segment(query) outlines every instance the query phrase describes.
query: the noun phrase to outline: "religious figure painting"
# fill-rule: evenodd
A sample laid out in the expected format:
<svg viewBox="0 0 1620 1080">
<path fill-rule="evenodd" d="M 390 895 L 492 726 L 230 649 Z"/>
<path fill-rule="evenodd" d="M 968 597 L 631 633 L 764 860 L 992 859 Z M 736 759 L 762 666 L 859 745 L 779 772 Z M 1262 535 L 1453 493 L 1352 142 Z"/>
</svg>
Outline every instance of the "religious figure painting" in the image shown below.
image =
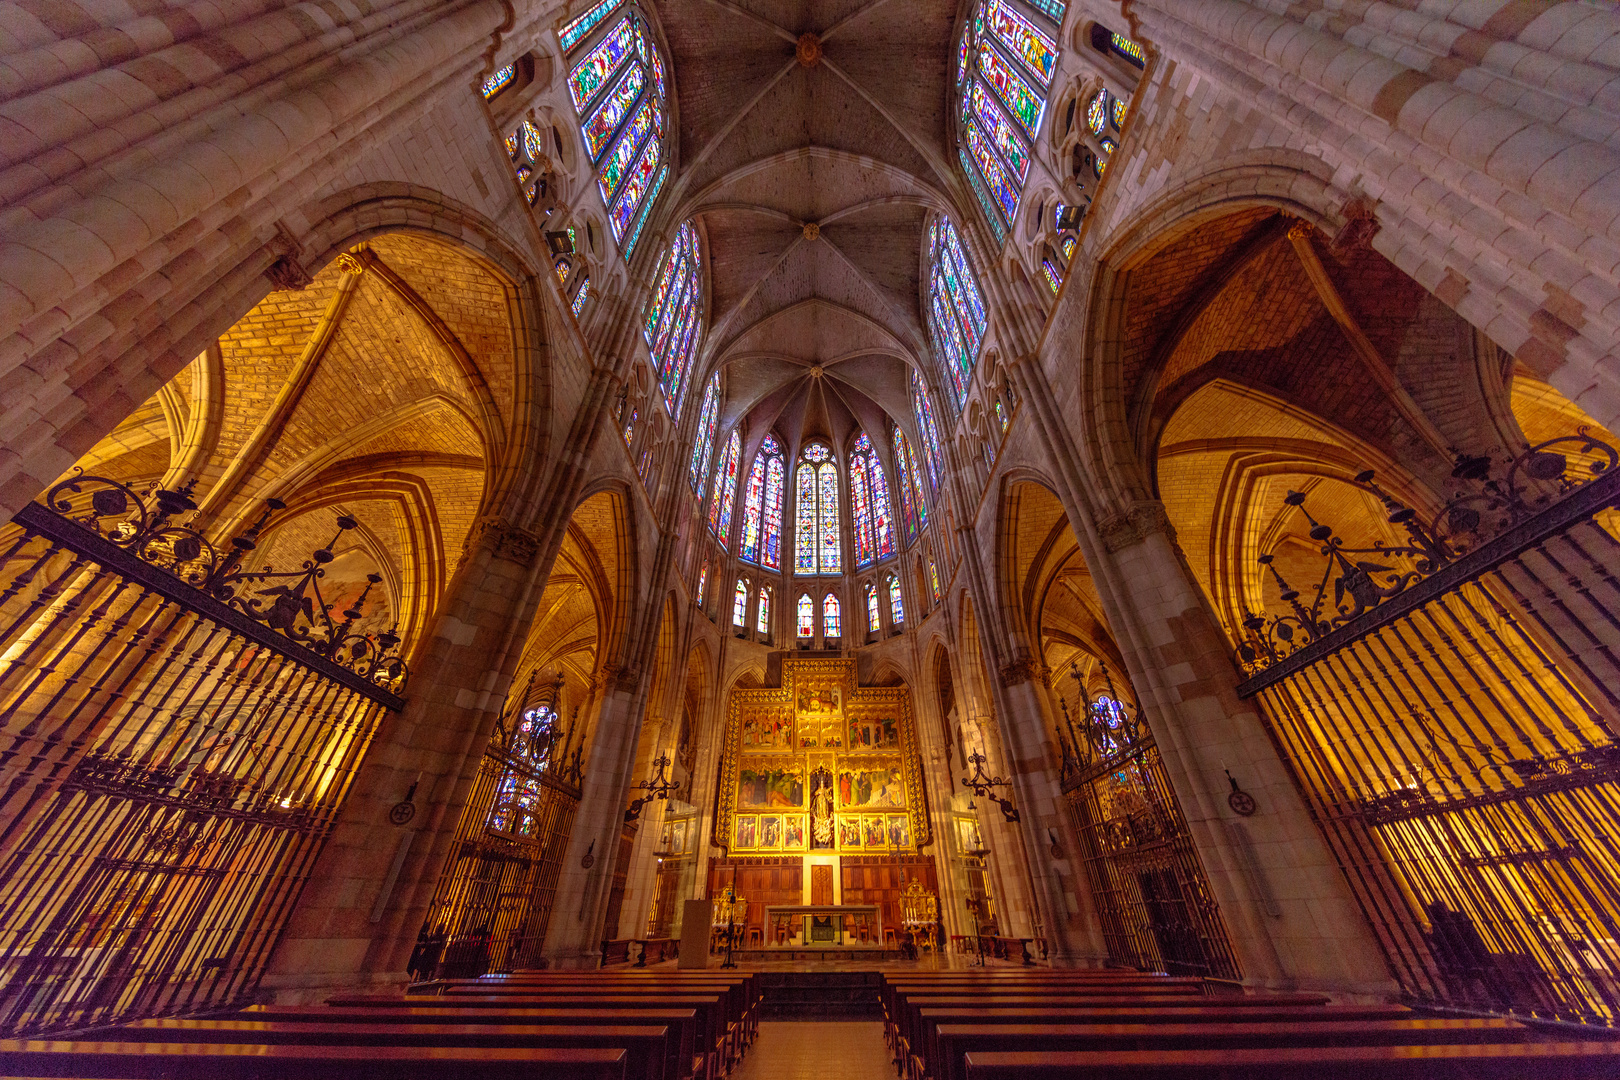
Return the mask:
<svg viewBox="0 0 1620 1080">
<path fill-rule="evenodd" d="M 783 819 L 779 816 L 763 816 L 760 820 L 760 846 L 764 848 L 778 848 L 782 843 Z"/>
<path fill-rule="evenodd" d="M 838 778 L 839 807 L 855 809 L 876 808 L 903 808 L 906 804 L 905 790 L 899 763 L 869 768 L 841 769 Z"/>
<path fill-rule="evenodd" d="M 790 718 L 774 717 L 767 715 L 751 715 L 742 722 L 742 745 L 745 750 L 786 750 L 792 748 L 792 722 Z"/>
<path fill-rule="evenodd" d="M 898 749 L 900 744 L 899 733 L 899 721 L 893 718 L 871 719 L 852 719 L 848 723 L 848 739 L 847 748 L 851 750 L 867 750 Z"/>
<path fill-rule="evenodd" d="M 816 848 L 827 848 L 832 846 L 834 813 L 833 784 L 832 774 L 823 767 L 811 774 L 810 816 L 812 837 Z"/>
<path fill-rule="evenodd" d="M 835 749 L 844 746 L 843 729 L 844 704 L 841 687 L 831 687 L 806 689 L 797 695 L 797 725 L 800 749 Z"/>
<path fill-rule="evenodd" d="M 805 819 L 803 815 L 789 815 L 784 818 L 783 847 L 787 850 L 804 850 L 806 846 L 806 840 Z"/>
<path fill-rule="evenodd" d="M 888 838 L 890 846 L 898 848 L 906 848 L 911 846 L 909 815 L 890 815 L 887 819 Z"/>
<path fill-rule="evenodd" d="M 752 848 L 757 847 L 758 829 L 758 819 L 752 816 L 738 816 L 736 827 L 736 846 L 740 848 Z"/>
<path fill-rule="evenodd" d="M 764 809 L 801 808 L 805 806 L 803 767 L 795 762 L 783 765 L 765 765 L 746 767 L 739 770 L 738 791 L 738 809 Z"/>
<path fill-rule="evenodd" d="M 838 820 L 839 848 L 861 847 L 862 842 L 861 823 L 859 818 L 844 817 Z"/>
<path fill-rule="evenodd" d="M 864 818 L 864 846 L 881 848 L 887 846 L 884 817 L 879 816 Z"/>
</svg>

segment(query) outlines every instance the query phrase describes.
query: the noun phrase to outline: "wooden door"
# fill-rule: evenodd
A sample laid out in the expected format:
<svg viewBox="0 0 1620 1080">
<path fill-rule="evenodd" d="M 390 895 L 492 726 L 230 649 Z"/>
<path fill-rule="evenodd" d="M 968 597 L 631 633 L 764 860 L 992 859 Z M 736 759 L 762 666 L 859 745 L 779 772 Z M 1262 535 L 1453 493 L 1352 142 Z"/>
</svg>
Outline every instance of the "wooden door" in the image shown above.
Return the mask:
<svg viewBox="0 0 1620 1080">
<path fill-rule="evenodd" d="M 829 865 L 812 865 L 811 894 L 811 903 L 817 905 L 830 905 L 834 903 L 833 890 L 833 868 Z"/>
</svg>

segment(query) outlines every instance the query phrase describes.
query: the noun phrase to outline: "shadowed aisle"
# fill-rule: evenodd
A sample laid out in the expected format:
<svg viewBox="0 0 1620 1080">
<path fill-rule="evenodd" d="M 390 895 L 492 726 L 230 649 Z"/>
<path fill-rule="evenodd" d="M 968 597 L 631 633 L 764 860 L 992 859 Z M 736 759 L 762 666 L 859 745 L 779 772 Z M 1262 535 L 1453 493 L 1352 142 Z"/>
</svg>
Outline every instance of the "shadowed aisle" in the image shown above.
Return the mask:
<svg viewBox="0 0 1620 1080">
<path fill-rule="evenodd" d="M 880 1021 L 828 1022 L 765 1021 L 760 1023 L 758 1039 L 730 1080 L 892 1080 L 893 1072 Z"/>
</svg>

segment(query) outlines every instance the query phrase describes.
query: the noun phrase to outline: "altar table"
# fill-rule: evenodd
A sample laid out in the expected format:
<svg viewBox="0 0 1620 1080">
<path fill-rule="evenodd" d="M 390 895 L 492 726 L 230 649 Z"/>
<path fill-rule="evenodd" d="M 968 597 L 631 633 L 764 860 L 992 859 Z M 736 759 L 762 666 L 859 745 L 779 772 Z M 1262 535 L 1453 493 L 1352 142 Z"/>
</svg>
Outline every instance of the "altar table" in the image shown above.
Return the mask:
<svg viewBox="0 0 1620 1080">
<path fill-rule="evenodd" d="M 772 943 L 778 918 L 800 920 L 800 948 L 814 944 L 811 932 L 813 918 L 830 917 L 833 921 L 831 939 L 826 942 L 829 946 L 844 945 L 844 916 L 869 917 L 874 942 L 881 943 L 882 939 L 879 904 L 830 905 L 767 905 L 765 925 Z"/>
</svg>

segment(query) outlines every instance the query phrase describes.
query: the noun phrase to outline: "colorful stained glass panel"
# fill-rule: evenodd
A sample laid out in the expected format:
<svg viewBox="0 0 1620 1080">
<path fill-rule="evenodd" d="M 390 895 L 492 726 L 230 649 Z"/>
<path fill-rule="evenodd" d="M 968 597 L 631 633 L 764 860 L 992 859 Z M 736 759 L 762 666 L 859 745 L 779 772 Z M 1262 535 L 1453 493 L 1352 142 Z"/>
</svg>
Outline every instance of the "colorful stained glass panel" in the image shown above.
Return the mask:
<svg viewBox="0 0 1620 1080">
<path fill-rule="evenodd" d="M 830 593 L 824 598 L 823 607 L 823 631 L 824 637 L 831 639 L 841 638 L 841 608 L 836 595 Z"/>
<path fill-rule="evenodd" d="M 716 468 L 709 514 L 709 526 L 724 547 L 729 538 L 737 482 L 738 460 L 740 453 L 740 434 L 734 430 Z"/>
<path fill-rule="evenodd" d="M 1007 174 L 1000 160 L 992 151 L 988 139 L 980 129 L 976 120 L 970 118 L 964 127 L 964 135 L 968 150 L 1004 216 L 1009 223 L 1015 220 L 1019 201 L 1019 190 Z"/>
<path fill-rule="evenodd" d="M 617 204 L 611 213 L 610 220 L 616 240 L 620 239 L 649 189 L 652 178 L 659 166 L 662 150 L 661 133 L 655 129 L 654 136 L 629 176 Z"/>
<path fill-rule="evenodd" d="M 689 481 L 693 492 L 701 497 L 703 484 L 708 472 L 709 462 L 713 447 L 713 439 L 718 418 L 719 400 L 719 376 L 717 372 L 707 384 L 703 398 L 689 471 Z"/>
<path fill-rule="evenodd" d="M 516 64 L 512 63 L 500 68 L 481 84 L 481 91 L 483 98 L 487 100 L 492 98 L 513 81 L 516 73 Z"/>
<path fill-rule="evenodd" d="M 986 9 L 986 22 L 993 33 L 1025 66 L 1043 87 L 1049 85 L 1058 59 L 1058 49 L 1055 42 L 1003 0 L 989 0 Z"/>
<path fill-rule="evenodd" d="M 605 204 L 610 203 L 613 196 L 623 182 L 628 169 L 649 134 L 653 131 L 658 111 L 656 104 L 649 100 L 643 102 L 633 119 L 621 132 L 601 164 L 598 179 L 599 189 Z"/>
<path fill-rule="evenodd" d="M 810 639 L 814 634 L 814 603 L 809 595 L 805 594 L 800 597 L 796 606 L 796 635 L 800 638 Z"/>
<path fill-rule="evenodd" d="M 1012 66 L 1006 59 L 987 42 L 980 42 L 979 70 L 1018 124 L 1022 127 L 1029 138 L 1033 139 L 1038 131 L 1045 101 Z"/>
<path fill-rule="evenodd" d="M 583 113 L 585 106 L 609 80 L 624 60 L 636 47 L 637 34 L 632 19 L 625 18 L 575 66 L 569 77 L 569 91 L 576 112 Z"/>
<path fill-rule="evenodd" d="M 640 63 L 631 63 L 583 128 L 582 133 L 588 154 L 594 161 L 610 140 L 624 118 L 628 114 L 640 95 L 645 84 L 646 70 Z"/>
<path fill-rule="evenodd" d="M 575 19 L 567 23 L 559 32 L 559 39 L 565 53 L 571 50 L 585 38 L 599 24 L 619 7 L 623 0 L 602 0 L 600 2 Z"/>
<path fill-rule="evenodd" d="M 841 566 L 841 545 L 838 510 L 837 474 L 835 466 L 829 462 L 817 467 L 817 488 L 820 532 L 818 545 L 819 559 L 819 572 L 824 573 L 839 573 Z"/>
<path fill-rule="evenodd" d="M 1022 141 L 1000 108 L 985 90 L 982 83 L 975 81 L 970 89 L 969 98 L 971 115 L 977 119 L 983 131 L 999 152 L 1009 171 L 1020 186 L 1027 180 L 1029 160 Z"/>
<path fill-rule="evenodd" d="M 807 462 L 799 466 L 796 473 L 796 519 L 794 540 L 795 556 L 795 572 L 799 574 L 813 574 L 817 573 L 818 530 L 817 489 L 814 465 Z"/>
<path fill-rule="evenodd" d="M 887 588 L 890 604 L 891 624 L 896 626 L 901 625 L 905 622 L 905 614 L 901 588 L 897 577 L 891 575 L 887 580 Z"/>
</svg>

